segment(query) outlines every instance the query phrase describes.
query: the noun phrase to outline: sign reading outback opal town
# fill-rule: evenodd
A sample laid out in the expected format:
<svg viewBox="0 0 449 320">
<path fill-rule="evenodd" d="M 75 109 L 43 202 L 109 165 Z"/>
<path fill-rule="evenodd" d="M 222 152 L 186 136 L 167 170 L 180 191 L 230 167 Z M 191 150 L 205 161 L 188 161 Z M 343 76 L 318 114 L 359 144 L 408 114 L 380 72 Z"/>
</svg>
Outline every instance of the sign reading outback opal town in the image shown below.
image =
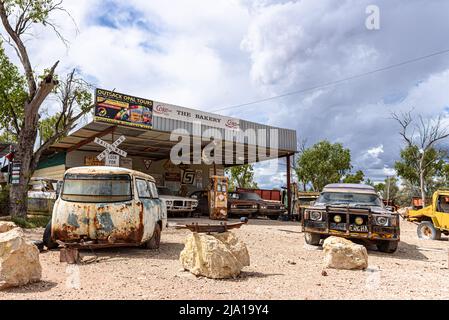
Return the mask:
<svg viewBox="0 0 449 320">
<path fill-rule="evenodd" d="M 190 122 L 195 122 L 212 127 L 233 130 L 240 130 L 240 121 L 237 119 L 228 117 L 186 108 L 169 104 L 154 101 L 154 106 L 153 113 L 155 117 L 171 119 Z"/>
<path fill-rule="evenodd" d="M 153 107 L 153 101 L 123 94 L 101 89 L 97 89 L 95 99 L 96 103 L 95 110 L 95 121 L 99 121 L 150 129 L 152 129 Z"/>
</svg>

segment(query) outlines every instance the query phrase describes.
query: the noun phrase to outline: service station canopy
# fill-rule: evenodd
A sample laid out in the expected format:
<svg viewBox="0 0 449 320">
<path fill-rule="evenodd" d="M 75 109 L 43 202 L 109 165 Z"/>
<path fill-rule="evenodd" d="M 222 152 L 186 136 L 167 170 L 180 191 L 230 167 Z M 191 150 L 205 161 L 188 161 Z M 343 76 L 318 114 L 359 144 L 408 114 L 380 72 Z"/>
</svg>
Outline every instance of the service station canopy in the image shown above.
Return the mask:
<svg viewBox="0 0 449 320">
<path fill-rule="evenodd" d="M 175 136 L 189 137 L 192 145 L 190 154 L 193 155 L 193 143 L 201 144 L 201 150 L 212 142 L 213 138 L 206 138 L 208 133 L 212 130 L 221 134 L 223 147 L 222 156 L 222 164 L 230 166 L 243 163 L 256 162 L 276 158 L 286 157 L 297 152 L 296 131 L 287 129 L 273 127 L 201 111 L 130 96 L 97 88 L 94 121 L 75 131 L 51 146 L 51 150 L 71 152 L 76 150 L 81 151 L 89 151 L 101 153 L 105 148 L 94 142 L 99 139 L 111 143 L 123 135 L 126 139 L 120 145 L 120 149 L 124 150 L 129 156 L 138 156 L 155 160 L 170 159 L 170 154 L 173 147 L 178 144 L 178 140 L 171 142 L 171 134 L 175 130 L 180 133 Z M 263 157 L 253 153 L 257 146 L 266 147 L 266 152 Z M 237 151 L 243 147 L 244 153 L 243 158 L 240 150 L 237 155 Z M 270 154 L 270 143 L 274 144 L 271 151 L 277 151 Z M 228 159 L 233 159 L 231 165 Z"/>
</svg>

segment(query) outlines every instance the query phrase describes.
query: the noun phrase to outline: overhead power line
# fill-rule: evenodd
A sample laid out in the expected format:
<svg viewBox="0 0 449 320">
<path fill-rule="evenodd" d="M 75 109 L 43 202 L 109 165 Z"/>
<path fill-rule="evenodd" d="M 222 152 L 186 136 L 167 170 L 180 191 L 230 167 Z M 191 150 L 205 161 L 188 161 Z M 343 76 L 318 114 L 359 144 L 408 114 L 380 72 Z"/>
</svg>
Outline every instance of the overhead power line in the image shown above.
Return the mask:
<svg viewBox="0 0 449 320">
<path fill-rule="evenodd" d="M 384 71 L 385 71 L 405 65 L 415 63 L 432 57 L 449 53 L 449 49 L 436 52 L 423 56 L 408 60 L 398 63 L 370 71 L 337 80 L 314 86 L 270 97 L 241 104 L 226 107 L 218 109 L 212 110 L 212 112 L 216 112 L 221 111 L 243 107 L 273 100 L 289 96 L 300 94 L 311 91 L 336 85 L 341 83 L 359 78 Z"/>
</svg>

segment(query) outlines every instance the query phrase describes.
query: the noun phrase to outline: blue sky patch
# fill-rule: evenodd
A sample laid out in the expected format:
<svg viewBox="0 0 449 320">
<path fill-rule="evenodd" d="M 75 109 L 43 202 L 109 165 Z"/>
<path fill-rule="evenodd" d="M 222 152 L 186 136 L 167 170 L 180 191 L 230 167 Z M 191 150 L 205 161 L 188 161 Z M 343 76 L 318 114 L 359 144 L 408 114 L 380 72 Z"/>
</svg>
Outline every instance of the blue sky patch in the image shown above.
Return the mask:
<svg viewBox="0 0 449 320">
<path fill-rule="evenodd" d="M 162 29 L 154 22 L 155 18 L 153 17 L 146 17 L 143 13 L 132 6 L 111 0 L 105 0 L 99 5 L 103 8 L 107 8 L 107 10 L 92 10 L 93 13 L 90 17 L 90 24 L 97 25 L 113 29 L 119 29 L 128 27 L 132 27 L 149 32 L 155 35 L 159 35 Z"/>
</svg>

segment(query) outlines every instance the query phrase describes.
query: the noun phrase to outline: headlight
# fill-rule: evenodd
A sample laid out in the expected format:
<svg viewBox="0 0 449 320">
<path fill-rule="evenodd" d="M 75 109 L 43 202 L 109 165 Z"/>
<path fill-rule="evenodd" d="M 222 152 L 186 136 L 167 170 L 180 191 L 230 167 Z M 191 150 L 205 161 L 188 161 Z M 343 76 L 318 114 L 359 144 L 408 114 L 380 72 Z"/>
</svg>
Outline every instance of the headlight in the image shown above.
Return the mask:
<svg viewBox="0 0 449 320">
<path fill-rule="evenodd" d="M 255 209 L 257 208 L 257 205 L 253 205 L 252 208 Z"/>
<path fill-rule="evenodd" d="M 399 225 L 399 217 L 396 215 L 392 216 L 390 218 L 390 225 L 393 227 L 398 227 Z"/>
<path fill-rule="evenodd" d="M 265 210 L 266 208 L 267 210 L 267 206 L 261 206 L 261 209 Z"/>
<path fill-rule="evenodd" d="M 235 206 L 237 205 L 233 204 L 232 203 L 231 208 L 235 209 L 237 207 Z"/>
<path fill-rule="evenodd" d="M 193 201 L 193 204 L 192 202 L 193 207 L 197 207 L 198 205 L 198 201 Z"/>
<path fill-rule="evenodd" d="M 356 225 L 363 225 L 364 221 L 365 220 L 361 217 L 356 217 L 355 221 Z"/>
<path fill-rule="evenodd" d="M 166 201 L 166 205 L 168 206 L 172 206 L 173 202 L 174 201 Z"/>
<path fill-rule="evenodd" d="M 377 225 L 384 226 L 388 226 L 389 220 L 387 217 L 383 216 L 377 216 L 376 218 L 375 216 L 375 221 Z"/>
<path fill-rule="evenodd" d="M 342 221 L 342 217 L 339 215 L 335 215 L 334 218 L 334 222 L 336 223 L 340 223 Z"/>
<path fill-rule="evenodd" d="M 317 211 L 313 211 L 309 213 L 311 221 L 312 220 L 317 221 L 322 220 L 322 213 Z"/>
</svg>

